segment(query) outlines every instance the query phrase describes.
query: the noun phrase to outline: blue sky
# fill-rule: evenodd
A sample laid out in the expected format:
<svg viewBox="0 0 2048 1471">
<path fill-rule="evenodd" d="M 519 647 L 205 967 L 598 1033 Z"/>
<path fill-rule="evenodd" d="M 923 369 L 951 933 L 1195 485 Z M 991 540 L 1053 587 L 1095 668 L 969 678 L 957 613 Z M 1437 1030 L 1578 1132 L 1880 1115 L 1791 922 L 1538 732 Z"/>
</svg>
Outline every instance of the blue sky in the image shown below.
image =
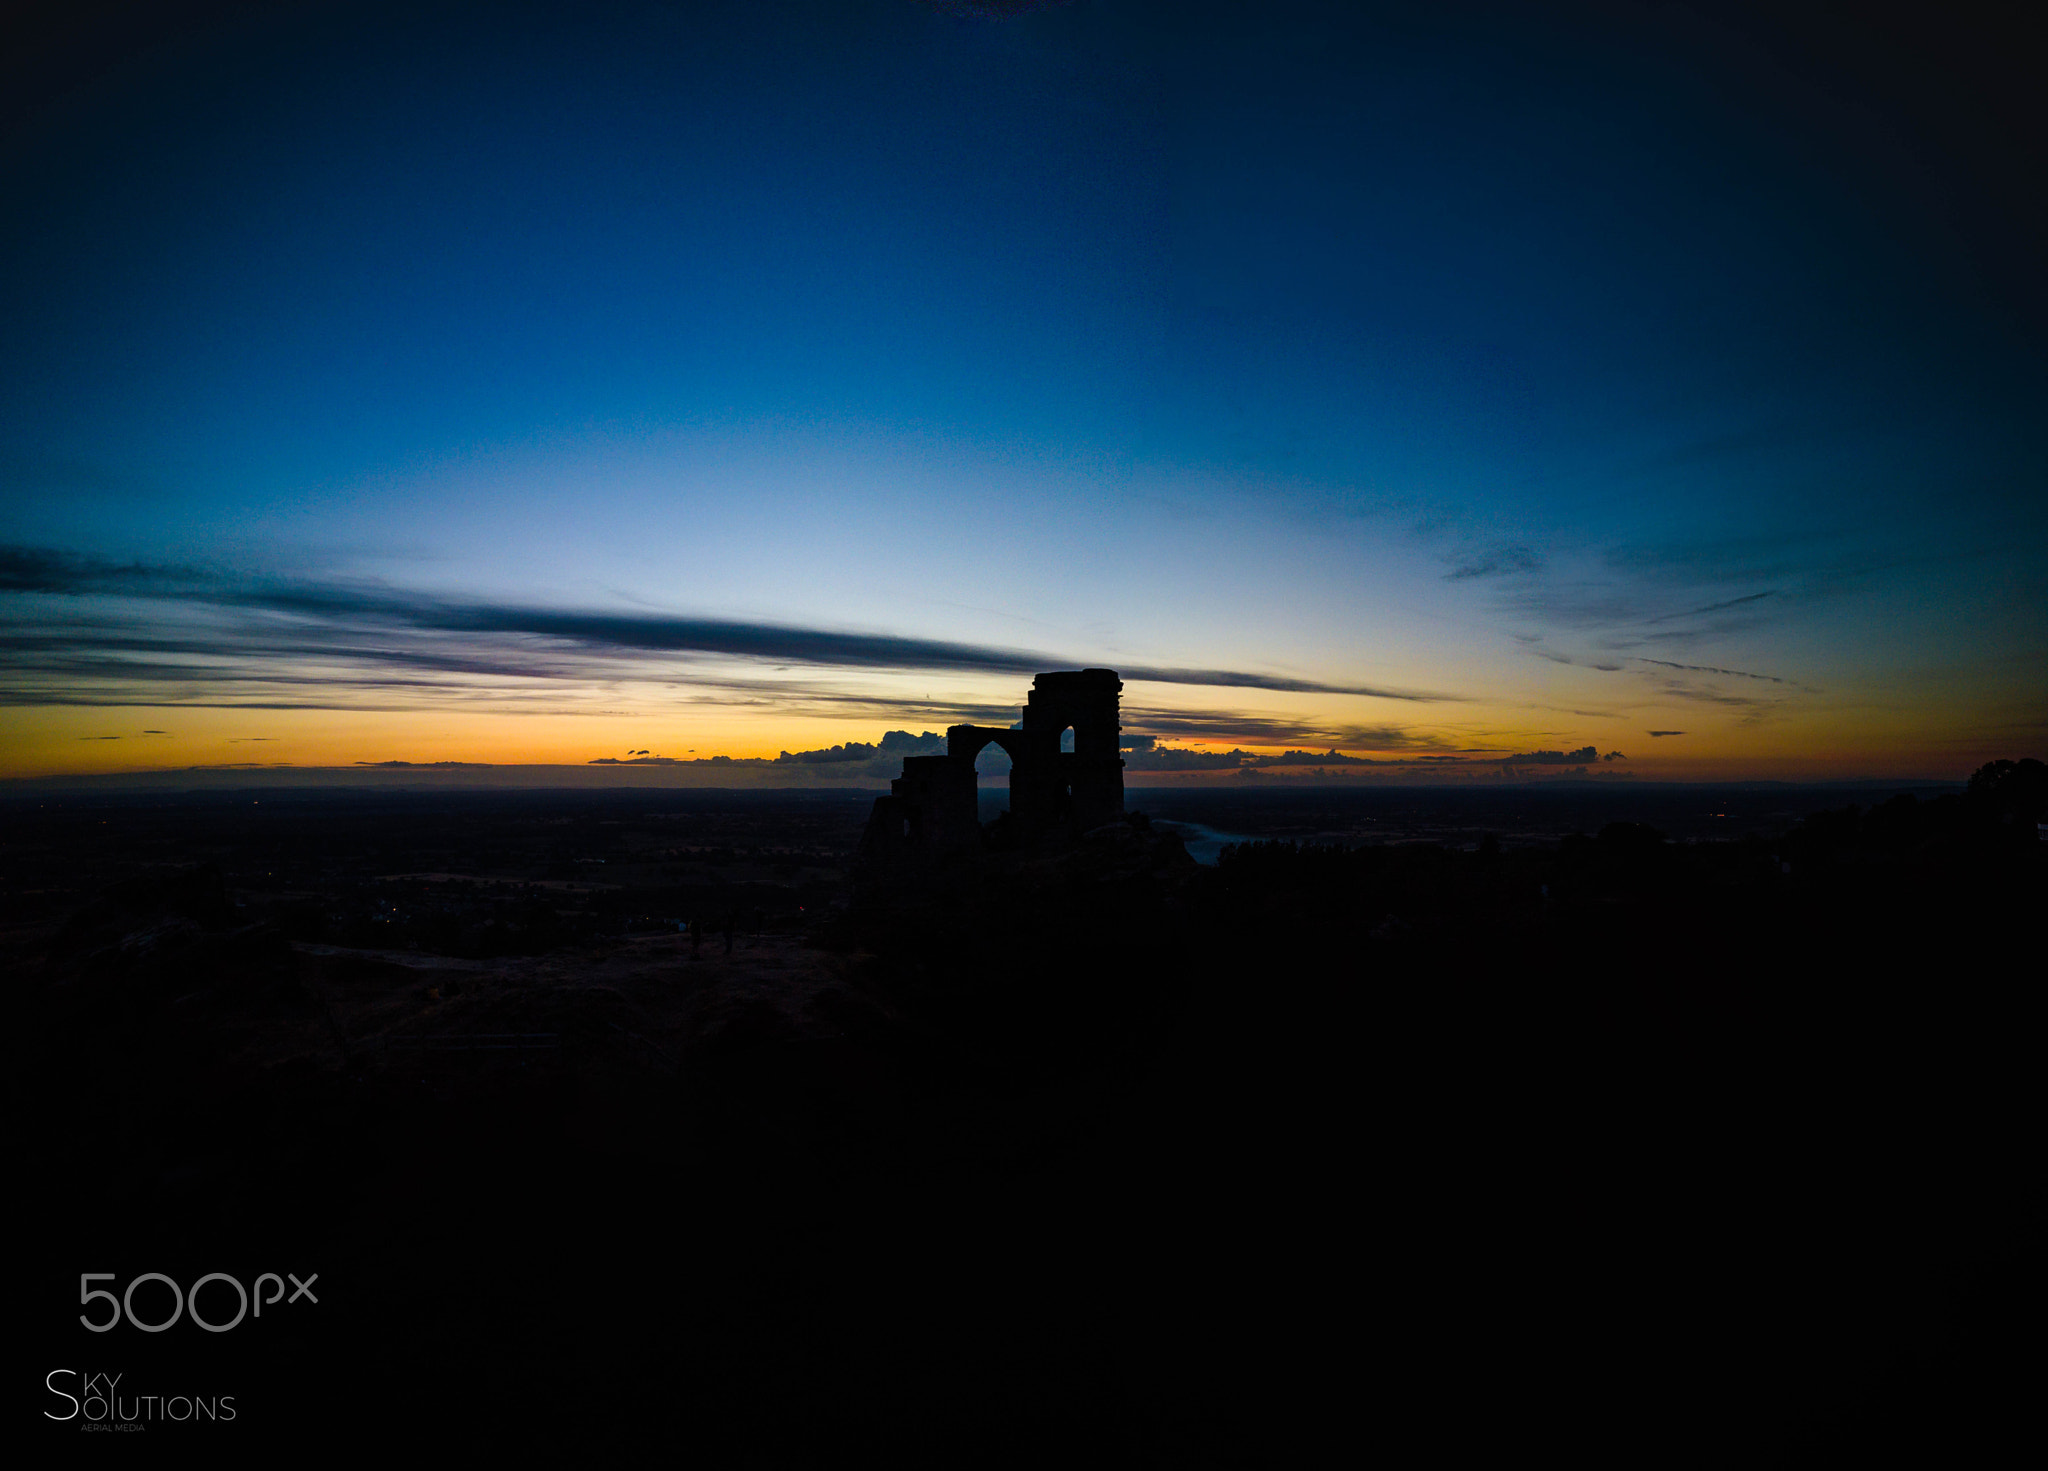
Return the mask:
<svg viewBox="0 0 2048 1471">
<path fill-rule="evenodd" d="M 315 7 L 212 21 L 75 66 L 12 131 L 0 159 L 0 370 L 5 724 L 19 772 L 228 759 L 227 743 L 261 739 L 302 765 L 388 758 L 578 761 L 635 748 L 770 753 L 1017 703 L 1016 659 L 1245 676 L 1241 684 L 1145 680 L 1125 701 L 1169 738 L 1471 755 L 1591 742 L 1659 772 L 1952 774 L 2041 740 L 2044 569 L 2042 299 L 2024 247 L 2041 232 L 2031 140 L 1966 58 L 1737 12 L 1645 19 L 1577 9 L 1067 5 L 1019 14 L 883 3 L 824 6 Z M 684 636 L 710 624 L 786 630 L 779 643 Z M 988 655 L 919 664 L 931 642 Z"/>
</svg>

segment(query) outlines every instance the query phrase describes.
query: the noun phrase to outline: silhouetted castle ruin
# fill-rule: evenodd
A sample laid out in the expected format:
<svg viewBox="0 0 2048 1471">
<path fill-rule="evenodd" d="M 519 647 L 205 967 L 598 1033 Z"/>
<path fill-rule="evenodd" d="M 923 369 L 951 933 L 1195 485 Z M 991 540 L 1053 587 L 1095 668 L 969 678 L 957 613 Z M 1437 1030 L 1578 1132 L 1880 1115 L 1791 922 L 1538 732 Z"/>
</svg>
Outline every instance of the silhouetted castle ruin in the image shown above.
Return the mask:
<svg viewBox="0 0 2048 1471">
<path fill-rule="evenodd" d="M 888 796 L 877 797 L 861 849 L 866 856 L 881 858 L 974 851 L 981 845 L 975 760 L 984 747 L 995 743 L 1012 758 L 1010 825 L 1023 843 L 1082 832 L 1120 819 L 1124 812 L 1120 727 L 1121 680 L 1114 670 L 1088 669 L 1037 674 L 1018 727 L 1003 728 L 965 724 L 948 728 L 946 755 L 908 757 Z M 1073 751 L 1061 750 L 1063 733 L 1074 731 Z"/>
</svg>

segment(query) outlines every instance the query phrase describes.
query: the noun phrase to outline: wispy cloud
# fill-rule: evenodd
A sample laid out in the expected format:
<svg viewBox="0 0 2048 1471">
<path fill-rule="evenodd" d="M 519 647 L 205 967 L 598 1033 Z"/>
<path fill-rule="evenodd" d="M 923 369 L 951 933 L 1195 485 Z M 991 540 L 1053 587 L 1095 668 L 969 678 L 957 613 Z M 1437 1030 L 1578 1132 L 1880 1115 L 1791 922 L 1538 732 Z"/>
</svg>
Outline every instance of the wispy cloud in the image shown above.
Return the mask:
<svg viewBox="0 0 2048 1471">
<path fill-rule="evenodd" d="M 1830 427 L 1812 419 L 1782 419 L 1694 438 L 1656 453 L 1625 460 L 1616 467 L 1625 476 L 1661 479 L 1676 471 L 1723 465 L 1728 462 L 1818 441 L 1830 433 Z"/>
<path fill-rule="evenodd" d="M 1462 695 L 1367 686 L 1332 684 L 1287 677 L 1240 672 L 1122 665 L 1118 668 L 1126 682 L 1152 682 L 1182 685 L 1247 688 L 1286 692 L 1338 694 L 1417 703 L 1455 702 L 1468 698 Z M 1070 663 L 1046 665 L 1041 657 L 1030 665 L 1033 669 L 1072 667 Z"/>
<path fill-rule="evenodd" d="M 1601 555 L 1602 564 L 1613 573 L 1667 588 L 1794 583 L 1817 567 L 1831 564 L 1846 555 L 1839 539 L 1801 531 L 1733 536 L 1632 542 L 1609 546 Z"/>
<path fill-rule="evenodd" d="M 1671 676 L 1653 678 L 1653 686 L 1664 698 L 1715 707 L 1740 713 L 1740 723 L 1747 725 L 1760 724 L 1777 714 L 1788 702 L 1788 696 L 1745 695 Z"/>
<path fill-rule="evenodd" d="M 1640 657 L 1639 662 L 1680 670 L 1745 678 L 1783 684 L 1788 682 L 1779 677 L 1710 666 L 1693 665 Z"/>
<path fill-rule="evenodd" d="M 1749 646 L 1754 634 L 1841 595 L 1870 568 L 1886 560 L 1874 547 L 1837 534 L 1768 531 L 1717 539 L 1633 543 L 1608 547 L 1590 568 L 1579 563 L 1570 576 L 1536 575 L 1501 586 L 1491 599 L 1521 648 L 1551 662 L 1633 677 L 1645 698 L 1721 706 L 1751 724 L 1769 718 L 1786 704 L 1825 692 L 1793 677 L 1754 670 L 1735 651 Z M 1762 699 L 1755 688 L 1766 684 L 1777 693 Z"/>
<path fill-rule="evenodd" d="M 1519 621 L 1533 621 L 1580 634 L 1606 633 L 1605 647 L 1626 647 L 1635 642 L 1688 640 L 1712 634 L 1725 634 L 1756 626 L 1760 620 L 1755 606 L 1780 595 L 1776 588 L 1674 609 L 1669 593 L 1639 585 L 1579 580 L 1559 583 L 1539 583 L 1503 592 L 1497 601 L 1502 610 Z M 1673 630 L 1664 626 L 1699 619 L 1711 619 L 1707 625 Z M 1534 644 L 1542 635 L 1517 634 L 1518 641 Z M 1746 617 L 1725 616 L 1737 609 L 1748 610 Z"/>
<path fill-rule="evenodd" d="M 1506 545 L 1466 558 L 1443 576 L 1446 581 L 1460 581 L 1532 573 L 1542 569 L 1546 562 L 1541 554 L 1524 545 Z"/>
<path fill-rule="evenodd" d="M 396 709 L 439 696 L 513 696 L 518 686 L 625 679 L 670 679 L 696 685 L 692 661 L 723 660 L 772 666 L 794 678 L 757 681 L 754 692 L 768 701 L 824 671 L 1021 674 L 1100 663 L 1101 659 L 893 634 L 680 615 L 533 606 L 436 597 L 368 583 L 240 581 L 192 569 L 116 563 L 43 548 L 0 548 L 0 592 L 23 595 L 0 618 L 0 701 L 18 704 L 247 704 L 260 697 L 317 709 L 328 703 L 364 709 L 364 696 L 381 697 Z M 1338 695 L 1421 704 L 1456 700 L 1458 695 L 1315 680 L 1274 672 L 1119 663 L 1127 682 Z M 137 599 L 178 610 L 179 618 L 121 612 Z"/>
<path fill-rule="evenodd" d="M 1769 589 L 1719 601 L 1686 610 L 1661 615 L 1643 620 L 1647 623 L 1654 624 L 1672 621 L 1679 619 L 1703 616 L 1729 609 L 1755 603 L 1777 595 L 1777 589 Z"/>
<path fill-rule="evenodd" d="M 1437 732 L 1396 725 L 1355 725 L 1251 714 L 1224 710 L 1201 712 L 1124 707 L 1123 721 L 1127 729 L 1159 737 L 1238 742 L 1267 746 L 1306 743 L 1377 752 L 1422 750 L 1439 751 L 1471 749 Z"/>
<path fill-rule="evenodd" d="M 56 549 L 0 544 L 0 592 L 36 592 L 75 593 L 207 581 L 206 576 L 188 569 L 138 563 L 120 563 Z"/>
<path fill-rule="evenodd" d="M 1687 664 L 1638 656 L 1637 662 L 1683 671 L 1749 679 L 1803 690 L 1810 688 L 1777 676 L 1719 667 Z"/>
</svg>

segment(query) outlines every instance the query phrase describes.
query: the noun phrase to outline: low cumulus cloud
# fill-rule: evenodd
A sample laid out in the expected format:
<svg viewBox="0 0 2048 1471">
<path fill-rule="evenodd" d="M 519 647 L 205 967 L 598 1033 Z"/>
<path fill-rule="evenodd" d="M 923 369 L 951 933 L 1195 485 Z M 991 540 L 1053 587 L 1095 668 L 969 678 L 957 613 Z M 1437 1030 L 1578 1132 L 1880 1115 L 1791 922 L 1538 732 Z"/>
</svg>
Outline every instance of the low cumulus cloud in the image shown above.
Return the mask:
<svg viewBox="0 0 2048 1471">
<path fill-rule="evenodd" d="M 904 757 L 946 754 L 948 743 L 945 735 L 929 731 L 914 735 L 905 729 L 885 733 L 878 743 L 849 742 L 830 747 L 798 752 L 781 751 L 775 760 L 778 764 L 789 765 L 844 766 L 858 763 L 865 767 L 880 765 L 889 769 L 891 774 Z"/>
<path fill-rule="evenodd" d="M 1127 773 L 1180 773 L 1226 771 L 1255 776 L 1258 772 L 1357 773 L 1365 769 L 1441 769 L 1476 759 L 1460 754 L 1430 753 L 1377 758 L 1328 749 L 1250 750 L 1238 745 L 1224 751 L 1170 746 L 1154 735 L 1127 735 L 1121 742 Z M 826 779 L 884 779 L 898 775 L 905 757 L 945 754 L 949 744 L 946 736 L 929 730 L 915 735 L 907 730 L 892 730 L 873 743 L 853 741 L 805 751 L 781 751 L 775 758 L 722 755 L 675 757 L 642 750 L 590 759 L 587 764 L 601 766 L 674 766 L 790 772 L 803 769 Z M 986 746 L 979 764 L 983 776 L 1000 777 L 1010 769 L 1009 759 L 999 746 Z M 383 762 L 358 765 L 407 766 L 408 762 Z"/>
<path fill-rule="evenodd" d="M 1681 736 L 1688 733 L 1681 730 L 1649 730 L 1646 735 L 1654 738 Z"/>
<path fill-rule="evenodd" d="M 782 764 L 829 765 L 871 761 L 877 753 L 877 747 L 864 743 L 853 742 L 826 748 L 799 752 L 781 751 L 775 759 Z"/>
<path fill-rule="evenodd" d="M 1508 766 L 1548 765 L 1568 766 L 1600 760 L 1596 747 L 1589 746 L 1570 752 L 1542 750 L 1499 758 L 1501 764 Z"/>
<path fill-rule="evenodd" d="M 1277 767 L 1298 766 L 1314 766 L 1318 767 L 1347 765 L 1366 766 L 1383 764 L 1368 758 L 1345 755 L 1333 749 L 1325 753 L 1300 750 L 1287 750 L 1277 756 L 1262 758 L 1260 765 Z"/>
<path fill-rule="evenodd" d="M 874 743 L 851 741 L 831 746 L 799 751 L 782 750 L 776 757 L 736 757 L 726 754 L 680 757 L 661 755 L 648 750 L 630 751 L 626 757 L 595 757 L 586 764 L 616 766 L 676 766 L 790 770 L 800 768 L 814 769 L 818 775 L 836 778 L 884 778 L 899 775 L 904 757 L 943 754 L 947 751 L 947 737 L 934 731 L 890 730 Z"/>
<path fill-rule="evenodd" d="M 1126 760 L 1126 771 L 1131 772 L 1175 772 L 1238 769 L 1251 759 L 1251 753 L 1236 749 L 1226 752 L 1218 752 L 1157 747 L 1143 752 L 1133 752 Z"/>
</svg>

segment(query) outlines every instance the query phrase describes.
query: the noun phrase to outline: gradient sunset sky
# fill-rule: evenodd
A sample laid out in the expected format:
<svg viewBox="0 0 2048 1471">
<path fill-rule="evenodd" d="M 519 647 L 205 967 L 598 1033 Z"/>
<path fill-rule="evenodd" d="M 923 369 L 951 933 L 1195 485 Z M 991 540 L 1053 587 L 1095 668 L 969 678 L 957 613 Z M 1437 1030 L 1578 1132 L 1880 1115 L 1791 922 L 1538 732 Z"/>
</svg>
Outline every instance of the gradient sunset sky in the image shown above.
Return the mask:
<svg viewBox="0 0 2048 1471">
<path fill-rule="evenodd" d="M 2003 34 L 1925 34 L 1877 6 L 1853 29 L 1777 7 L 749 4 L 203 7 L 43 35 L 15 66 L 0 184 L 0 777 L 269 762 L 574 763 L 632 754 L 763 756 L 1015 716 L 1033 670 L 1105 665 L 1124 673 L 1127 730 L 1178 749 L 1342 750 L 1385 771 L 1495 775 L 1514 755 L 1590 747 L 1639 778 L 1949 777 L 2048 747 L 2048 247 L 2031 54 Z"/>
</svg>

